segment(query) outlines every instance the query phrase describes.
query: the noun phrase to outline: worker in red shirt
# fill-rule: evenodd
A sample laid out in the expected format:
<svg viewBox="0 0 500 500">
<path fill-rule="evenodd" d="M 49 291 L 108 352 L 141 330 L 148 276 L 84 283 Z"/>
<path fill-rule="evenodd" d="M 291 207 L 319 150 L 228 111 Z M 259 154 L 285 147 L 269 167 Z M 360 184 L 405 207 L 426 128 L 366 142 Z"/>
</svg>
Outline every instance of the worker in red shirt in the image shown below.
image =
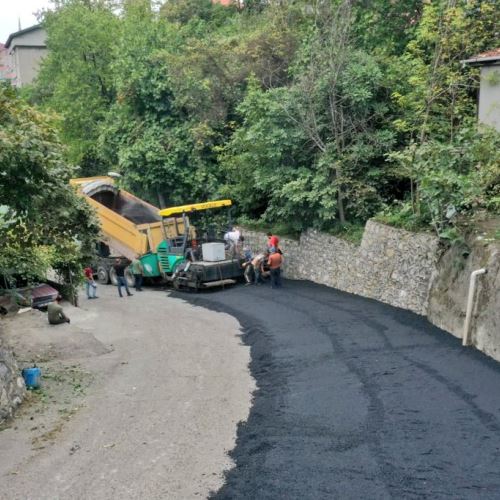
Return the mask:
<svg viewBox="0 0 500 500">
<path fill-rule="evenodd" d="M 88 299 L 92 299 L 97 298 L 96 293 L 97 286 L 94 280 L 92 268 L 89 266 L 84 269 L 84 273 L 86 285 L 86 291 L 87 297 Z"/>
<path fill-rule="evenodd" d="M 271 288 L 279 288 L 282 286 L 281 281 L 281 268 L 283 261 L 283 256 L 279 253 L 278 249 L 274 247 L 274 248 L 270 255 L 269 254 L 268 263 L 270 270 L 271 284 Z"/>
<path fill-rule="evenodd" d="M 271 249 L 273 248 L 277 250 L 278 250 L 279 246 L 279 238 L 275 235 L 274 235 L 270 232 L 267 233 L 268 238 L 268 242 L 267 245 L 269 250 L 272 251 Z"/>
</svg>

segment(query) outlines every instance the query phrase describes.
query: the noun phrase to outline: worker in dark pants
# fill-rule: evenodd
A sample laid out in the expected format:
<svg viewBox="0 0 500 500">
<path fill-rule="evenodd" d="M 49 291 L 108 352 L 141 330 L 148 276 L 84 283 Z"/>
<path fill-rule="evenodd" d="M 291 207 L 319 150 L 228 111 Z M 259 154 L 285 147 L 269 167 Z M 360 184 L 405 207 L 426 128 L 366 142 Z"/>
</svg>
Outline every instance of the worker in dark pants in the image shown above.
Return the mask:
<svg viewBox="0 0 500 500">
<path fill-rule="evenodd" d="M 123 261 L 119 258 L 117 258 L 113 267 L 116 273 L 117 279 L 118 292 L 120 297 L 123 297 L 121 287 L 124 286 L 126 290 L 128 296 L 134 295 L 130 293 L 127 282 L 125 276 L 125 269 L 129 266 L 130 260 Z"/>
<path fill-rule="evenodd" d="M 48 318 L 49 324 L 56 325 L 66 323 L 70 323 L 70 319 L 66 316 L 60 303 L 62 299 L 61 296 L 57 296 L 56 301 L 51 303 L 47 306 Z"/>
<path fill-rule="evenodd" d="M 140 260 L 138 255 L 137 254 L 131 264 L 131 269 L 134 276 L 135 284 L 135 290 L 138 291 L 142 291 L 143 274 L 144 272 L 143 266 Z"/>
<path fill-rule="evenodd" d="M 263 280 L 264 271 L 263 267 L 266 260 L 268 259 L 269 254 L 266 250 L 264 253 L 260 253 L 253 257 L 251 264 L 253 271 L 254 275 L 254 279 L 253 283 L 256 285 L 262 284 Z"/>
<path fill-rule="evenodd" d="M 281 281 L 281 266 L 283 262 L 283 258 L 277 249 L 273 247 L 273 252 L 269 256 L 268 260 L 268 264 L 270 269 L 271 285 L 272 288 L 279 288 L 282 286 Z"/>
</svg>

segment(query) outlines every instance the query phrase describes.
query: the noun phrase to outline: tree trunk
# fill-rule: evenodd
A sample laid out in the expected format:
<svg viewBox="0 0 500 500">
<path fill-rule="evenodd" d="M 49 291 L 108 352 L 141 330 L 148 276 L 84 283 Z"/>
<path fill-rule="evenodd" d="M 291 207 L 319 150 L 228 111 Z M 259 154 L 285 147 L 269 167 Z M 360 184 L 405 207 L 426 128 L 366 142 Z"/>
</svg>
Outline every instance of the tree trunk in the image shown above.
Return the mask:
<svg viewBox="0 0 500 500">
<path fill-rule="evenodd" d="M 162 193 L 158 190 L 157 191 L 157 195 L 159 206 L 160 209 L 165 208 L 166 204 L 165 199 Z"/>
<path fill-rule="evenodd" d="M 342 225 L 346 223 L 344 208 L 344 203 L 341 185 L 340 182 L 341 175 L 340 168 L 336 168 L 335 172 L 337 183 L 337 204 L 339 221 Z"/>
</svg>

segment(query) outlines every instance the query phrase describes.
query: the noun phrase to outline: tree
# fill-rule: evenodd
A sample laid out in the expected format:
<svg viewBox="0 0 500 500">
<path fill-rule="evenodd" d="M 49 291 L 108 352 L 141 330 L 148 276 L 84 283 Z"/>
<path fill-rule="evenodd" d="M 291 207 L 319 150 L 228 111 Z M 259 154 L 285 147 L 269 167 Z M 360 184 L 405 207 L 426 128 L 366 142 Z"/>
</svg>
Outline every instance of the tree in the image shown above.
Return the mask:
<svg viewBox="0 0 500 500">
<path fill-rule="evenodd" d="M 465 127 L 456 131 L 452 141 L 445 142 L 433 139 L 419 145 L 414 145 L 399 152 L 393 152 L 389 158 L 400 166 L 411 166 L 415 182 L 419 187 L 419 212 L 413 216 L 413 223 L 422 226 L 430 226 L 442 239 L 457 235 L 457 226 L 466 218 L 471 217 L 477 212 L 482 211 L 500 215 L 500 133 L 491 128 L 482 128 L 478 131 L 475 127 Z M 404 205 L 401 211 L 406 210 Z"/>
<path fill-rule="evenodd" d="M 116 61 L 114 71 L 117 93 L 117 98 L 101 128 L 99 140 L 100 149 L 111 164 L 115 164 L 124 177 L 124 182 L 139 194 L 160 205 L 184 202 L 189 198 L 205 197 L 213 185 L 211 173 L 201 159 L 192 130 L 193 125 L 187 108 L 174 92 L 168 59 L 161 47 L 165 44 L 173 45 L 176 32 L 158 18 L 151 9 L 148 1 L 136 1 L 125 4 L 122 22 L 122 35 L 119 45 L 120 59 Z"/>
<path fill-rule="evenodd" d="M 98 135 L 99 127 L 115 98 L 115 88 L 112 71 L 112 66 L 116 58 L 116 41 L 119 36 L 120 28 L 119 20 L 113 11 L 115 2 L 108 0 L 66 0 L 57 4 L 57 9 L 45 11 L 43 17 L 43 23 L 47 31 L 48 56 L 42 62 L 34 97 L 46 109 L 54 109 L 61 117 L 61 138 L 67 146 L 66 157 L 69 162 L 81 165 L 83 175 L 106 172 L 95 146 Z"/>
<path fill-rule="evenodd" d="M 378 56 L 399 56 L 405 49 L 407 45 L 412 39 L 420 22 L 425 1 L 421 0 L 400 0 L 396 1 L 380 0 L 361 0 L 353 3 L 355 19 L 352 28 L 362 47 Z"/>
<path fill-rule="evenodd" d="M 410 198 L 412 217 L 430 224 L 427 207 L 421 212 L 420 182 L 431 178 L 432 168 L 423 176 L 417 158 L 432 157 L 424 148 L 429 141 L 434 151 L 456 144 L 455 137 L 474 118 L 477 71 L 462 67 L 461 60 L 495 45 L 500 4 L 491 0 L 371 0 L 254 0 L 227 7 L 205 0 L 168 0 L 155 10 L 152 0 L 63 0 L 55 13 L 46 16 L 51 51 L 37 88 L 41 104 L 62 114 L 62 137 L 71 158 L 80 164 L 84 173 L 103 172 L 111 165 L 122 174 L 125 185 L 160 206 L 223 195 L 234 197 L 244 216 L 268 221 L 284 220 L 296 230 L 312 226 L 328 230 L 351 222 L 359 224 L 396 201 L 406 208 L 406 197 Z M 445 190 L 455 189 L 442 183 L 441 199 L 446 199 Z M 68 43 L 67 31 L 80 34 Z"/>
<path fill-rule="evenodd" d="M 464 127 L 475 122 L 478 81 L 478 72 L 464 67 L 461 61 L 470 56 L 491 48 L 498 42 L 497 21 L 500 15 L 500 5 L 496 2 L 477 0 L 445 0 L 426 4 L 414 38 L 409 42 L 406 50 L 399 60 L 397 84 L 393 97 L 400 107 L 400 114 L 394 123 L 398 130 L 406 134 L 406 142 L 409 146 L 409 151 L 415 151 L 429 140 L 453 143 L 456 132 Z M 413 211 L 418 215 L 420 211 L 419 187 L 412 166 L 411 154 L 409 161 L 403 164 L 399 161 L 400 173 L 410 179 L 411 196 Z"/>
<path fill-rule="evenodd" d="M 317 218 L 317 193 L 312 190 L 311 182 L 313 177 L 310 162 L 310 150 L 307 146 L 307 138 L 293 120 L 288 117 L 282 104 L 291 98 L 288 88 L 281 88 L 264 91 L 256 78 L 252 77 L 249 81 L 246 97 L 237 109 L 243 123 L 235 131 L 231 139 L 220 151 L 220 160 L 222 168 L 226 174 L 226 183 L 222 190 L 222 194 L 235 198 L 242 212 L 254 219 L 262 218 L 266 222 L 287 221 L 290 228 L 295 231 L 303 229 Z"/>
<path fill-rule="evenodd" d="M 92 211 L 85 201 L 77 195 L 67 182 L 73 171 L 63 160 L 63 148 L 58 139 L 53 117 L 39 112 L 19 99 L 12 88 L 2 85 L 0 89 L 0 198 L 1 213 L 0 220 L 0 274 L 30 281 L 44 279 L 50 267 L 67 279 L 81 274 L 81 266 L 93 256 L 93 249 L 99 230 Z"/>
<path fill-rule="evenodd" d="M 346 203 L 350 204 L 354 217 L 369 215 L 362 206 L 364 199 L 375 206 L 379 205 L 375 186 L 370 185 L 369 162 L 383 155 L 392 144 L 392 135 L 384 125 L 384 118 L 387 108 L 378 95 L 383 84 L 383 75 L 375 59 L 365 52 L 356 48 L 352 37 L 353 13 L 351 0 L 343 0 L 337 8 L 324 7 L 320 18 L 316 20 L 310 37 L 303 46 L 301 59 L 295 69 L 293 108 L 289 108 L 289 114 L 303 130 L 318 153 L 318 166 L 327 171 L 324 180 L 327 184 L 333 186 L 336 194 L 336 203 L 329 203 L 331 210 L 336 209 L 340 224 L 346 224 Z"/>
</svg>

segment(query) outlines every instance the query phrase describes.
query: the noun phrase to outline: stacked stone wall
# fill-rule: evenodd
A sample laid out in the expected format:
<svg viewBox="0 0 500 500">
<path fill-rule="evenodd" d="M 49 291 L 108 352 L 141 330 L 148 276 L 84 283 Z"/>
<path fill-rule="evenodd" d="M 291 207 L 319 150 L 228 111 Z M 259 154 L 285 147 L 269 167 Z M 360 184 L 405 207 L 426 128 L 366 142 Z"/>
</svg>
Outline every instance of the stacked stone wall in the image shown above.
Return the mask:
<svg viewBox="0 0 500 500">
<path fill-rule="evenodd" d="M 280 245 L 285 256 L 284 275 L 289 278 L 309 280 L 348 292 L 368 297 L 421 314 L 427 314 L 429 280 L 435 268 L 438 255 L 438 239 L 430 234 L 415 234 L 383 225 L 374 221 L 369 221 L 366 226 L 360 247 L 331 235 L 312 230 L 303 233 L 299 241 L 283 238 Z M 245 239 L 253 250 L 257 251 L 266 247 L 267 237 L 262 233 L 244 230 Z"/>
<path fill-rule="evenodd" d="M 0 340 L 0 422 L 11 417 L 15 409 L 22 401 L 25 395 L 26 388 L 14 357 L 11 351 L 3 346 Z"/>
</svg>

